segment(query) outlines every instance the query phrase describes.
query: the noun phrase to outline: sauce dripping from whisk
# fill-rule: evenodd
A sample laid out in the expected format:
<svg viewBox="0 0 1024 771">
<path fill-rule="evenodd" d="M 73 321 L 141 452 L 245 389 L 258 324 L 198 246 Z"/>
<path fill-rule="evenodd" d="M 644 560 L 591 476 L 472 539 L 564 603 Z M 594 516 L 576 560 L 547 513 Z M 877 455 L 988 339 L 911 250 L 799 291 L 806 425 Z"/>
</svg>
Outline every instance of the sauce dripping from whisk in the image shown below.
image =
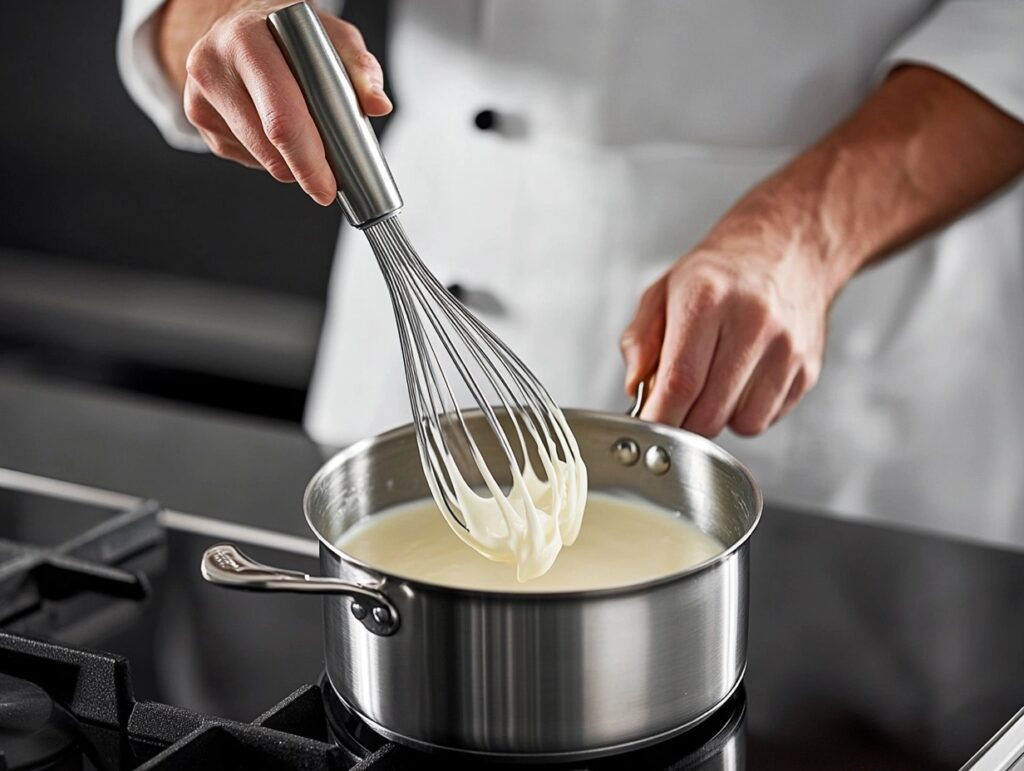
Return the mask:
<svg viewBox="0 0 1024 771">
<path fill-rule="evenodd" d="M 545 574 L 553 565 L 562 547 L 572 545 L 579 534 L 587 498 L 587 471 L 574 437 L 561 411 L 556 409 L 551 414 L 556 430 L 561 430 L 571 451 L 564 459 L 559 457 L 550 437 L 529 427 L 526 433 L 532 438 L 545 478 L 538 476 L 527 453 L 522 468 L 510 467 L 511 486 L 506 494 L 495 480 L 478 452 L 472 452 L 473 462 L 490 495 L 480 494 L 469 485 L 452 457 L 440 458 L 431 452 L 431 461 L 437 471 L 443 467 L 452 483 L 456 499 L 446 506 L 440 490 L 433 489 L 434 497 L 447 522 L 462 541 L 490 560 L 515 564 L 517 581 L 524 582 Z M 454 516 L 449 507 L 457 509 L 461 522 Z"/>
</svg>

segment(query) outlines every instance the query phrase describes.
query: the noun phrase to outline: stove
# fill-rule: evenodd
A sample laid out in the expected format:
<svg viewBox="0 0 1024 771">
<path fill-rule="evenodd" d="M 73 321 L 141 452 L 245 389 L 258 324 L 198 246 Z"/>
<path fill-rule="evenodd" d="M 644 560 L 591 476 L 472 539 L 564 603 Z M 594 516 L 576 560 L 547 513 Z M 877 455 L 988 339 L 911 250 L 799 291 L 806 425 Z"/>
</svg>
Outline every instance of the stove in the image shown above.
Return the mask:
<svg viewBox="0 0 1024 771">
<path fill-rule="evenodd" d="M 210 690 L 232 687 L 233 675 L 195 657 L 211 653 L 163 637 L 167 608 L 185 610 L 188 595 L 197 592 L 232 603 L 237 597 L 195 581 L 203 537 L 162 528 L 159 504 L 146 500 L 122 511 L 104 512 L 102 508 L 6 491 L 0 498 L 7 508 L 0 547 L 0 769 L 100 769 L 302 769 L 306 771 L 415 769 L 425 762 L 423 754 L 384 739 L 341 703 L 323 673 L 306 684 L 297 671 L 295 688 L 248 721 L 238 716 L 238 704 L 252 700 L 177 688 L 169 682 L 184 657 L 210 678 Z M 547 765 L 568 771 L 618 768 L 625 758 L 642 768 L 741 768 L 746 697 L 741 687 L 719 710 L 688 733 L 650 748 L 610 758 Z M 288 640 L 276 635 L 245 635 L 244 612 L 236 625 L 229 621 L 238 608 L 224 611 L 229 633 L 251 640 L 255 659 L 249 677 L 261 678 Z M 453 755 L 431 757 L 451 769 L 481 768 L 482 761 Z M 304 623 L 300 637 L 319 636 L 320 623 Z M 274 618 L 281 609 L 265 606 L 258 616 Z M 173 660 L 164 668 L 152 654 L 160 651 Z M 141 697 L 145 693 L 164 694 L 176 703 Z M 274 554 L 273 560 L 296 559 L 295 554 Z M 302 605 L 303 598 L 290 597 L 285 601 Z M 258 681 L 247 690 L 266 690 Z M 319 651 L 307 663 L 318 663 Z M 511 767 L 489 762 L 494 769 Z M 212 712 L 203 711 L 206 698 Z"/>
<path fill-rule="evenodd" d="M 448 769 L 511 768 L 456 756 L 426 755 L 380 737 L 339 701 L 323 674 L 320 601 L 312 596 L 228 592 L 204 583 L 198 573 L 202 551 L 228 536 L 258 559 L 287 568 L 316 572 L 316 546 L 302 539 L 161 510 L 158 503 L 110 494 L 90 494 L 59 485 L 0 490 L 0 769 L 372 769 L 394 771 L 439 764 Z M 607 758 L 542 767 L 570 769 L 950 768 L 967 761 L 1024 701 L 1024 554 L 770 510 L 753 545 L 750 663 L 744 684 L 714 715 L 683 735 L 642 750 Z M 955 585 L 933 569 L 940 566 L 960 577 Z M 902 594 L 913 599 L 909 609 L 891 599 Z M 963 583 L 973 594 L 958 599 Z M 968 610 L 974 626 L 962 624 Z"/>
</svg>

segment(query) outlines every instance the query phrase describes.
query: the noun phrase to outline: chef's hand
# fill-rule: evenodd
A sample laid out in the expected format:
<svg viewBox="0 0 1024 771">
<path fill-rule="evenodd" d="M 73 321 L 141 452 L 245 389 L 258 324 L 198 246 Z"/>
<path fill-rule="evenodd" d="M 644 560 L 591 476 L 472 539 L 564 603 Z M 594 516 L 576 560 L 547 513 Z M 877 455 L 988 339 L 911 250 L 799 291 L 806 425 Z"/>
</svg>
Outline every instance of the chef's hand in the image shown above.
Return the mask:
<svg viewBox="0 0 1024 771">
<path fill-rule="evenodd" d="M 638 383 L 657 367 L 654 386 L 641 415 L 646 419 L 671 424 L 712 438 L 726 426 L 743 435 L 758 434 L 783 415 L 815 384 L 821 367 L 830 294 L 823 270 L 817 266 L 814 246 L 769 235 L 760 224 L 758 206 L 742 207 L 721 223 L 697 249 L 680 259 L 642 295 L 635 317 L 621 339 L 621 346 L 627 369 L 627 393 L 634 393 Z"/>
<path fill-rule="evenodd" d="M 337 183 L 326 161 L 324 149 L 301 92 L 265 21 L 271 12 L 292 3 L 249 0 L 170 0 L 162 10 L 157 30 L 157 49 L 165 71 L 182 93 L 186 115 L 215 154 L 251 168 L 263 168 L 280 182 L 297 182 L 311 198 L 325 207 L 335 201 Z M 371 116 L 387 115 L 393 107 L 383 90 L 383 73 L 375 57 L 368 52 L 358 28 L 329 14 L 320 13 L 322 22 L 339 53 L 352 80 L 364 111 Z"/>
<path fill-rule="evenodd" d="M 758 434 L 791 409 L 816 382 L 821 368 L 829 303 L 855 272 L 955 218 L 1024 172 L 1024 123 L 949 76 L 922 66 L 900 66 L 846 121 L 744 196 L 694 251 L 682 258 L 642 296 L 635 318 L 620 341 L 627 368 L 627 394 L 657 366 L 656 379 L 641 416 L 713 437 L 727 425 L 740 434 Z"/>
</svg>

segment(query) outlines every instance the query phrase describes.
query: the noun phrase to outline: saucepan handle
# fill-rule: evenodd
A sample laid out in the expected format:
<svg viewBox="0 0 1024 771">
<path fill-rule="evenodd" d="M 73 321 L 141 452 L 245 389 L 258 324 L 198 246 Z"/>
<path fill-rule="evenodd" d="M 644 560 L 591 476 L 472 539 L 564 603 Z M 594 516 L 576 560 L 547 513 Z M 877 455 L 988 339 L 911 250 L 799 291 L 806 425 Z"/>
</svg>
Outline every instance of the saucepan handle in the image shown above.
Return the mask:
<svg viewBox="0 0 1024 771">
<path fill-rule="evenodd" d="M 638 418 L 653 388 L 655 377 L 653 373 L 638 383 L 634 403 L 627 413 L 629 417 Z"/>
<path fill-rule="evenodd" d="M 232 544 L 218 544 L 208 548 L 203 554 L 201 571 L 205 580 L 216 585 L 244 590 L 346 595 L 352 598 L 351 610 L 353 617 L 372 633 L 384 636 L 392 635 L 399 627 L 400 619 L 397 609 L 386 595 L 374 586 L 349 582 L 338 578 L 311 576 L 302 572 L 271 567 L 251 559 Z"/>
</svg>

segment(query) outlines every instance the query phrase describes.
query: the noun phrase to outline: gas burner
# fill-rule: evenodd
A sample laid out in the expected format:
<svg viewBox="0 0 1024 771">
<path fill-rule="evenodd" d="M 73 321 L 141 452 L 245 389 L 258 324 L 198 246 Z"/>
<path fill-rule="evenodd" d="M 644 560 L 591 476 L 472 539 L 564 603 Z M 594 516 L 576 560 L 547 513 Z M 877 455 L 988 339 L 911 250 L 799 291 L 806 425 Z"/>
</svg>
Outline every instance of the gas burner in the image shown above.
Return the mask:
<svg viewBox="0 0 1024 771">
<path fill-rule="evenodd" d="M 33 622 L 47 625 L 39 628 L 25 628 L 31 632 L 51 631 L 55 623 L 66 623 L 69 619 L 66 611 L 59 615 L 39 613 L 49 603 L 55 603 L 87 591 L 104 597 L 140 600 L 148 594 L 149 587 L 146 575 L 117 568 L 118 563 L 162 543 L 165 536 L 157 521 L 159 506 L 156 502 L 148 501 L 107 519 L 89 530 L 75 534 L 60 544 L 44 546 L 0 538 L 0 625 L 7 629 L 20 628 L 25 618 L 31 614 L 37 617 Z"/>
<path fill-rule="evenodd" d="M 644 749 L 596 759 L 542 764 L 546 768 L 556 768 L 562 771 L 610 771 L 627 767 L 634 768 L 675 770 L 700 767 L 743 768 L 746 708 L 746 696 L 743 685 L 714 713 L 692 729 L 681 735 Z M 324 698 L 324 708 L 332 737 L 361 771 L 387 771 L 424 767 L 427 758 L 443 759 L 443 767 L 455 771 L 485 768 L 499 770 L 524 769 L 524 763 L 485 762 L 478 757 L 461 756 L 454 753 L 440 753 L 430 755 L 389 741 L 378 734 L 337 696 L 325 674 L 320 678 L 320 688 Z"/>
<path fill-rule="evenodd" d="M 81 768 L 81 752 L 77 749 L 76 728 L 73 719 L 58 706 L 42 688 L 30 682 L 10 675 L 0 674 L 0 767 L 8 771 L 27 769 L 38 771 Z"/>
</svg>

